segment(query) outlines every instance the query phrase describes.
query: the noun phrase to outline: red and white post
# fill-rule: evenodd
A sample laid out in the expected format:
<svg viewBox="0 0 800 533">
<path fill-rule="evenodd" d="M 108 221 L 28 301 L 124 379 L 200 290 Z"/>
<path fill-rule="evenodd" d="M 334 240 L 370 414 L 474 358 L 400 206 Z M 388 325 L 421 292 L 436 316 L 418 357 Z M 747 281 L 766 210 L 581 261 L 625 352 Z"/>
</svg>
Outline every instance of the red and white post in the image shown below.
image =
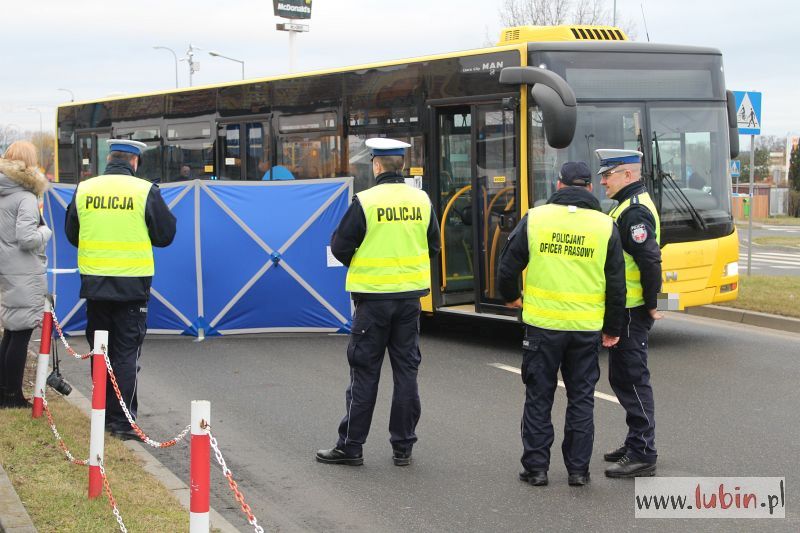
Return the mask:
<svg viewBox="0 0 800 533">
<path fill-rule="evenodd" d="M 190 533 L 208 533 L 210 526 L 209 518 L 210 502 L 210 435 L 208 425 L 210 421 L 210 402 L 201 400 L 191 401 L 191 438 L 190 453 L 191 457 L 190 476 Z"/>
<path fill-rule="evenodd" d="M 37 418 L 41 417 L 43 413 L 44 393 L 46 386 L 46 380 L 48 373 L 48 367 L 51 348 L 52 326 L 53 324 L 51 311 L 52 309 L 49 298 L 45 298 L 45 305 L 41 329 L 41 334 L 39 354 L 37 360 L 37 368 L 34 392 L 34 398 L 32 410 L 32 417 Z"/>
<path fill-rule="evenodd" d="M 107 369 L 104 356 L 103 347 L 108 346 L 108 332 L 97 330 L 95 334 L 92 361 L 92 378 L 93 382 L 89 461 L 89 481 L 88 496 L 91 500 L 101 495 L 103 486 L 100 461 L 104 456 L 104 442 Z"/>
</svg>

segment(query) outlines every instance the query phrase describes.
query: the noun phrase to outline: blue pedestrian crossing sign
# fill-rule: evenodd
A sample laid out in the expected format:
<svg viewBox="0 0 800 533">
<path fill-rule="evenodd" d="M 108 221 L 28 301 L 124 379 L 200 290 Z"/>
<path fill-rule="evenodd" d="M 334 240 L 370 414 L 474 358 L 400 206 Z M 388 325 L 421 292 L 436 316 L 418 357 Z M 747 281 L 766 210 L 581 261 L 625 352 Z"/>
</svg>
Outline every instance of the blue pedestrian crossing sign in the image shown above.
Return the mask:
<svg viewBox="0 0 800 533">
<path fill-rule="evenodd" d="M 730 173 L 731 177 L 740 177 L 741 173 L 741 162 L 738 160 L 730 160 Z"/>
<path fill-rule="evenodd" d="M 737 125 L 739 134 L 760 135 L 761 125 L 761 93 L 749 91 L 733 91 L 735 96 Z"/>
</svg>

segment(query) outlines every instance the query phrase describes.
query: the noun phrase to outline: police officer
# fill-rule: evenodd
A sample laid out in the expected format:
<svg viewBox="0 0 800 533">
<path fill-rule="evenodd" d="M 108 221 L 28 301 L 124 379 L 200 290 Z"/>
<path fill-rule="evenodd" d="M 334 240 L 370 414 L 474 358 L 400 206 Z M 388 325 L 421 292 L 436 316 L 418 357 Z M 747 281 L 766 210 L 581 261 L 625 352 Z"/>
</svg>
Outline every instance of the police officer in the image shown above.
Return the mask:
<svg viewBox="0 0 800 533">
<path fill-rule="evenodd" d="M 566 387 L 568 401 L 562 449 L 569 485 L 582 486 L 590 482 L 589 465 L 594 440 L 593 395 L 599 375 L 598 357 L 600 345 L 610 346 L 616 343 L 621 332 L 625 297 L 624 263 L 619 236 L 611 218 L 601 212 L 599 202 L 592 193 L 592 173 L 584 162 L 566 162 L 561 169 L 557 190 L 544 205 L 529 210 L 512 233 L 501 254 L 498 275 L 498 288 L 508 307 L 521 308 L 525 330 L 521 375 L 526 387 L 526 397 L 521 426 L 523 447 L 521 480 L 535 486 L 547 485 L 551 446 L 554 439 L 551 413 L 559 366 Z M 527 266 L 527 273 L 522 299 L 519 293 L 517 279 Z"/>
<path fill-rule="evenodd" d="M 654 432 L 654 402 L 647 361 L 648 333 L 654 322 L 663 316 L 657 311 L 657 295 L 661 287 L 660 223 L 657 210 L 641 179 L 641 152 L 633 150 L 600 149 L 595 151 L 600 160 L 601 183 L 606 189 L 607 196 L 618 201 L 618 205 L 609 213 L 619 228 L 624 253 L 627 289 L 625 323 L 620 342 L 609 350 L 609 382 L 621 405 L 625 408 L 628 433 L 623 445 L 605 454 L 604 460 L 616 463 L 605 470 L 606 476 L 620 478 L 655 475 L 657 457 Z"/>
<path fill-rule="evenodd" d="M 158 186 L 135 176 L 145 144 L 132 140 L 110 139 L 105 174 L 80 182 L 67 209 L 65 228 L 67 238 L 78 250 L 78 267 L 81 274 L 80 298 L 85 298 L 87 319 L 86 338 L 93 345 L 95 330 L 107 330 L 109 334 L 108 353 L 123 399 L 135 421 L 138 409 L 137 390 L 138 361 L 146 331 L 147 306 L 154 267 L 152 246 L 165 247 L 172 242 L 176 229 L 176 220 L 163 200 Z M 106 388 L 106 429 L 121 439 L 137 438 L 121 408 L 109 378 Z"/>
<path fill-rule="evenodd" d="M 346 413 L 339 426 L 339 437 L 335 448 L 316 452 L 317 462 L 350 465 L 363 465 L 362 448 L 368 435 L 377 394 L 381 367 L 387 347 L 393 372 L 394 386 L 389 425 L 394 465 L 403 466 L 411 464 L 412 447 L 417 440 L 415 430 L 421 411 L 416 375 L 420 364 L 419 335 L 420 298 L 430 291 L 430 259 L 440 252 L 440 236 L 438 222 L 426 193 L 403 183 L 404 153 L 409 144 L 391 139 L 376 138 L 365 141 L 371 150 L 376 186 L 356 194 L 331 239 L 331 251 L 336 258 L 348 267 L 346 286 L 354 301 L 355 309 L 347 356 L 350 369 L 350 383 L 346 392 Z"/>
</svg>

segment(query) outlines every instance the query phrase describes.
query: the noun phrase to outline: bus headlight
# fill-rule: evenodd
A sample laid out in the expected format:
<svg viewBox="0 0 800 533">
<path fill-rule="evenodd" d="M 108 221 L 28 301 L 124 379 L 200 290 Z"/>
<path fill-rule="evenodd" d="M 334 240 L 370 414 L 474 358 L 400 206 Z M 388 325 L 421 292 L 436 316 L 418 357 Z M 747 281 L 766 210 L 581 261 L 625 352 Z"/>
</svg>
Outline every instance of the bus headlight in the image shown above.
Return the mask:
<svg viewBox="0 0 800 533">
<path fill-rule="evenodd" d="M 723 273 L 724 277 L 729 277 L 738 275 L 738 262 L 732 262 L 725 265 Z"/>
</svg>

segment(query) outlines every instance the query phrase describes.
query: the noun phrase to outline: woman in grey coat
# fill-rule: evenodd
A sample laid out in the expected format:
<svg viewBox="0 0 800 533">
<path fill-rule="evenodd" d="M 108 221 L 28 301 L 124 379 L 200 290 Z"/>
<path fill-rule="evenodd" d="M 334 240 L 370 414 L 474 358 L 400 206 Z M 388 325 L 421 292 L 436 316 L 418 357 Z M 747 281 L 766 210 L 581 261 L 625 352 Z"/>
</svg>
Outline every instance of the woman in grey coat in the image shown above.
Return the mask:
<svg viewBox="0 0 800 533">
<path fill-rule="evenodd" d="M 22 385 L 29 341 L 33 330 L 41 321 L 46 293 L 46 266 L 45 245 L 52 235 L 51 230 L 45 226 L 40 214 L 38 198 L 47 188 L 49 182 L 37 169 L 37 150 L 29 141 L 19 141 L 11 144 L 0 161 L 0 321 L 5 329 L 0 346 L 0 407 L 26 407 L 30 405 L 23 396 Z"/>
</svg>

